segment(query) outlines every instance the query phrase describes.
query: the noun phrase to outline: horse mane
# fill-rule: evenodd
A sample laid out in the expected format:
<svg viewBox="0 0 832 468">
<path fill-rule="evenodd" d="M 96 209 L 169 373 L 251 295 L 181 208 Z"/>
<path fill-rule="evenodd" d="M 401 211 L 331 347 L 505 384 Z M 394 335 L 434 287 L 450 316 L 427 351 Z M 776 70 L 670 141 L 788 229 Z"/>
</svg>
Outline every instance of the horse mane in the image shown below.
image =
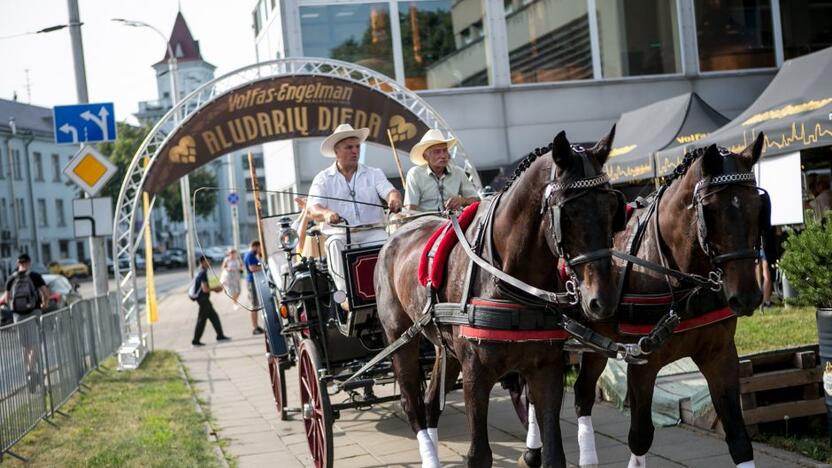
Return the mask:
<svg viewBox="0 0 832 468">
<path fill-rule="evenodd" d="M 681 163 L 679 163 L 669 175 L 665 177 L 663 182 L 662 187 L 666 189 L 676 180 L 684 176 L 688 171 L 694 162 L 700 157 L 705 154 L 707 147 L 700 147 L 686 153 Z"/>
<path fill-rule="evenodd" d="M 519 176 L 523 174 L 532 164 L 537 158 L 551 151 L 553 147 L 553 143 L 551 143 L 546 147 L 538 147 L 527 155 L 518 165 L 515 169 L 513 175 L 506 182 L 501 192 L 505 194 L 509 189 Z"/>
</svg>

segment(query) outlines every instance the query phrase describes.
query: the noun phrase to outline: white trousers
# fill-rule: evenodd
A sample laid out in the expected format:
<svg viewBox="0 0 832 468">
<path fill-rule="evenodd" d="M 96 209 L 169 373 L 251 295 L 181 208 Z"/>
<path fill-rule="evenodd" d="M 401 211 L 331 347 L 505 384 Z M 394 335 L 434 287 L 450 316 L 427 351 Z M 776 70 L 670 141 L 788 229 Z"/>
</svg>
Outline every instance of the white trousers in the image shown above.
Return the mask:
<svg viewBox="0 0 832 468">
<path fill-rule="evenodd" d="M 346 233 L 338 233 L 329 236 L 326 241 L 327 260 L 330 272 L 338 290 L 347 292 L 345 274 L 345 270 L 341 253 L 346 246 Z M 387 232 L 381 228 L 351 233 L 351 244 L 379 243 L 384 242 L 388 236 Z"/>
</svg>

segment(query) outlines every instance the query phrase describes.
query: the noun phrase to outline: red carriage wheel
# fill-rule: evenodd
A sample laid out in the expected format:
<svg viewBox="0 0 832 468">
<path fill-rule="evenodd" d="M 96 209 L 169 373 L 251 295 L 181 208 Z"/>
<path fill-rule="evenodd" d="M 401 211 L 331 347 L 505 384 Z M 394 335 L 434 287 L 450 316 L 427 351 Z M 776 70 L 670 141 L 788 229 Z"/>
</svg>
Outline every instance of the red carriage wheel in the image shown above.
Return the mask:
<svg viewBox="0 0 832 468">
<path fill-rule="evenodd" d="M 268 338 L 266 341 L 266 345 L 269 375 L 275 404 L 279 419 L 284 421 L 289 418 L 285 410 L 286 402 L 286 387 L 285 372 L 279 361 L 279 358 L 271 354 Z"/>
<path fill-rule="evenodd" d="M 306 339 L 301 343 L 298 362 L 299 372 L 301 409 L 309 448 L 315 468 L 331 468 L 333 464 L 333 437 L 332 428 L 333 420 L 329 397 L 326 387 L 318 380 L 318 371 L 321 367 L 321 361 L 315 344 L 311 339 Z"/>
</svg>

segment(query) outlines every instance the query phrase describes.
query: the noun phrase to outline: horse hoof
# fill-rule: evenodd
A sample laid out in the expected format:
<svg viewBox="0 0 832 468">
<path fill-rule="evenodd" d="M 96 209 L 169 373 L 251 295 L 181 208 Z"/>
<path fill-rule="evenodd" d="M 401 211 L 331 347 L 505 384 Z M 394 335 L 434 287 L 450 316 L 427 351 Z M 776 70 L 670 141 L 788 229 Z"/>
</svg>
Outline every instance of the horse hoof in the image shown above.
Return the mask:
<svg viewBox="0 0 832 468">
<path fill-rule="evenodd" d="M 520 456 L 517 462 L 518 468 L 540 468 L 542 464 L 541 449 L 540 448 L 536 449 L 529 449 Z"/>
</svg>

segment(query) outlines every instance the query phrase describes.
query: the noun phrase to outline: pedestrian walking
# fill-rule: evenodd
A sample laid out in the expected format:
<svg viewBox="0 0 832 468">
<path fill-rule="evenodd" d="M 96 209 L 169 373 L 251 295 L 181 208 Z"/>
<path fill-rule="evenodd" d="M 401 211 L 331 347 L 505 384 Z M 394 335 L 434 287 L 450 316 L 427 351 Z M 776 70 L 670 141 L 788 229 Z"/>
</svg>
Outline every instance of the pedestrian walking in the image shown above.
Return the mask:
<svg viewBox="0 0 832 468">
<path fill-rule="evenodd" d="M 15 323 L 34 317 L 40 318 L 43 309 L 48 306 L 50 293 L 42 276 L 35 272 L 31 271 L 32 264 L 30 256 L 25 253 L 19 256 L 17 260 L 17 270 L 7 280 L 5 286 L 6 290 L 3 297 L 13 314 L 13 319 Z M 27 373 L 27 381 L 30 392 L 35 392 L 41 380 L 36 363 L 39 359 L 38 351 L 39 347 L 36 343 L 25 342 L 23 345 L 24 361 Z"/>
<path fill-rule="evenodd" d="M 216 334 L 218 342 L 229 341 L 230 337 L 224 335 L 220 319 L 213 306 L 210 300 L 210 292 L 222 292 L 222 286 L 218 285 L 213 288 L 209 287 L 208 274 L 209 260 L 204 256 L 200 256 L 198 260 L 200 268 L 194 280 L 192 295 L 199 306 L 199 310 L 192 345 L 196 347 L 204 346 L 201 340 L 206 324 L 206 320 L 211 322 Z"/>
<path fill-rule="evenodd" d="M 231 247 L 222 263 L 222 271 L 220 281 L 226 292 L 231 298 L 234 303 L 233 307 L 236 311 L 238 308 L 237 302 L 241 292 L 241 275 L 243 271 L 243 265 L 236 248 Z"/>
<path fill-rule="evenodd" d="M 247 274 L 248 293 L 251 306 L 250 317 L 253 330 L 252 335 L 264 334 L 264 329 L 259 326 L 258 321 L 258 312 L 260 307 L 260 303 L 254 282 L 253 273 L 263 270 L 260 263 L 260 242 L 254 239 L 249 246 L 249 250 L 244 254 L 243 261 Z"/>
</svg>

